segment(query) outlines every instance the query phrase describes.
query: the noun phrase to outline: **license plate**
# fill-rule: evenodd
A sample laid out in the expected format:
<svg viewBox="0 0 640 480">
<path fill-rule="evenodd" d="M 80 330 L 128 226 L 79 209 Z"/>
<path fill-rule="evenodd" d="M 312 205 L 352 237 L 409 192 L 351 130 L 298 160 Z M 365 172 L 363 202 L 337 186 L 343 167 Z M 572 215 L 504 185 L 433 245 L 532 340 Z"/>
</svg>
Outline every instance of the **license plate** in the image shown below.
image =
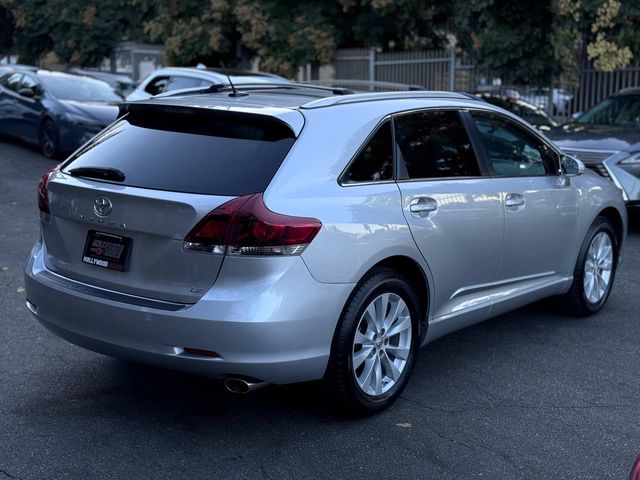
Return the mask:
<svg viewBox="0 0 640 480">
<path fill-rule="evenodd" d="M 93 230 L 89 230 L 87 236 L 82 261 L 89 264 L 104 268 L 120 271 L 124 271 L 132 242 L 131 238 L 106 233 Z"/>
</svg>

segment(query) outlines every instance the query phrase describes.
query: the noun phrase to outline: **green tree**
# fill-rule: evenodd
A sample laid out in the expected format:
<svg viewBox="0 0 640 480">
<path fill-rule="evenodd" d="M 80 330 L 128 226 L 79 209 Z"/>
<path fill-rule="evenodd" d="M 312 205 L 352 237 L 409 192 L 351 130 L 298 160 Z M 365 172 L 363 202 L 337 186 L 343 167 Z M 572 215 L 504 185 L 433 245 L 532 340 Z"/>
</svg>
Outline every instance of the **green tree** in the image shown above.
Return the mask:
<svg viewBox="0 0 640 480">
<path fill-rule="evenodd" d="M 13 15 L 10 9 L 10 0 L 0 0 L 0 56 L 2 56 L 11 53 L 14 46 L 14 31 L 15 27 Z"/>
<path fill-rule="evenodd" d="M 550 47 L 553 28 L 553 15 L 550 2 L 535 0 L 522 0 L 515 2 L 508 0 L 460 0 L 456 3 L 454 28 L 464 48 L 473 53 L 480 67 L 507 83 L 525 83 L 541 85 L 548 85 L 553 75 L 559 73 L 558 66 L 554 59 L 554 52 Z"/>
<path fill-rule="evenodd" d="M 55 52 L 62 63 L 77 65 L 95 65 L 108 55 L 117 44 L 127 37 L 140 38 L 143 34 L 141 26 L 145 15 L 151 12 L 150 7 L 138 0 L 20 0 L 9 5 L 15 20 L 15 47 L 23 62 L 36 62 L 40 56 L 51 51 Z"/>
</svg>

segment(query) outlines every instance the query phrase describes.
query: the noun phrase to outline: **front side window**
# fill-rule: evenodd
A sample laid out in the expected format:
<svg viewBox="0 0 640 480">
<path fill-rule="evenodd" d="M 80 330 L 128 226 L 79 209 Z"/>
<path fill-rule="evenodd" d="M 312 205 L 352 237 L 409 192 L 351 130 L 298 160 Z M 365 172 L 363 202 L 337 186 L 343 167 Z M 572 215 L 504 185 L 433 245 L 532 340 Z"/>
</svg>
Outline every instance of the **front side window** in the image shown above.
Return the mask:
<svg viewBox="0 0 640 480">
<path fill-rule="evenodd" d="M 37 86 L 37 84 L 35 80 L 34 80 L 30 77 L 26 75 L 24 75 L 21 82 L 20 88 L 26 88 L 34 90 Z"/>
<path fill-rule="evenodd" d="M 378 129 L 370 139 L 354 160 L 345 174 L 342 179 L 343 183 L 348 184 L 363 182 L 373 182 L 393 179 L 393 152 L 391 122 L 387 120 Z"/>
<path fill-rule="evenodd" d="M 20 73 L 14 73 L 3 79 L 3 86 L 8 89 L 17 92 L 19 89 L 21 79 L 23 75 Z"/>
<path fill-rule="evenodd" d="M 554 173 L 552 154 L 544 144 L 534 136 L 529 134 L 512 122 L 499 116 L 482 112 L 472 112 L 471 114 L 476 124 L 481 142 L 494 169 L 496 176 L 505 177 L 532 176 L 542 176 Z"/>
<path fill-rule="evenodd" d="M 410 179 L 423 179 L 457 177 L 473 177 L 480 176 L 480 170 L 469 137 L 457 111 L 424 111 L 415 113 L 401 115 L 395 118 L 395 126 L 396 140 Z"/>
</svg>

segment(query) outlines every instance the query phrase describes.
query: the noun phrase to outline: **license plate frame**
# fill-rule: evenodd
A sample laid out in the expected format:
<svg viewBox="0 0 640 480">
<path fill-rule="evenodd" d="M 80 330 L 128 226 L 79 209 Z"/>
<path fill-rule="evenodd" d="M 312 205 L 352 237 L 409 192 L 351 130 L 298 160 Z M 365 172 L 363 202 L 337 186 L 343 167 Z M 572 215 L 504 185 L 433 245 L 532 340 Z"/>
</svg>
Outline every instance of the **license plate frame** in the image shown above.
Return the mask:
<svg viewBox="0 0 640 480">
<path fill-rule="evenodd" d="M 94 230 L 88 230 L 83 251 L 82 262 L 102 268 L 123 272 L 127 270 L 126 269 L 132 244 L 132 238 Z"/>
</svg>

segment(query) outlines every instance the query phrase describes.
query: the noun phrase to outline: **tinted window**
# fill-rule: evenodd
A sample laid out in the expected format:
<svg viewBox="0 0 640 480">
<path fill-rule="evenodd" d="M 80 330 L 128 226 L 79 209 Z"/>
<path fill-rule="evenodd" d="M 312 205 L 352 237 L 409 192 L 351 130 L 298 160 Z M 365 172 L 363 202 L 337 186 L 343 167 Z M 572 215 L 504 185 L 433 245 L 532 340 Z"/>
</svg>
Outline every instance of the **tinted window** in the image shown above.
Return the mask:
<svg viewBox="0 0 640 480">
<path fill-rule="evenodd" d="M 482 144 L 493 166 L 497 176 L 538 176 L 553 172 L 553 162 L 550 154 L 544 144 L 534 136 L 526 132 L 520 127 L 510 121 L 495 115 L 473 112 L 472 115 L 477 126 Z"/>
<path fill-rule="evenodd" d="M 3 78 L 3 86 L 9 89 L 14 91 L 18 91 L 22 74 L 18 73 L 13 73 L 13 74 L 6 76 L 8 77 Z"/>
<path fill-rule="evenodd" d="M 611 125 L 635 128 L 640 127 L 640 95 L 621 95 L 612 97 L 606 99 L 578 118 L 577 122 L 583 124 Z"/>
<path fill-rule="evenodd" d="M 156 95 L 164 92 L 169 83 L 169 77 L 158 77 L 153 80 L 145 87 L 145 91 L 151 95 Z"/>
<path fill-rule="evenodd" d="M 34 80 L 30 77 L 26 75 L 24 75 L 21 82 L 20 88 L 25 88 L 34 89 L 37 85 L 36 81 Z"/>
<path fill-rule="evenodd" d="M 65 164 L 64 171 L 78 167 L 111 167 L 122 171 L 125 176 L 124 185 L 163 190 L 205 194 L 237 196 L 264 191 L 295 141 L 289 128 L 274 119 L 227 112 L 197 112 L 188 108 L 185 113 L 156 111 L 131 113 L 97 136 Z"/>
<path fill-rule="evenodd" d="M 39 75 L 38 78 L 42 81 L 44 88 L 57 98 L 63 100 L 104 102 L 117 102 L 122 100 L 112 89 L 107 83 L 97 80 L 85 77 L 66 75 Z"/>
<path fill-rule="evenodd" d="M 201 87 L 202 80 L 196 78 L 182 77 L 171 77 L 169 83 L 164 91 L 170 91 L 182 89 Z"/>
<path fill-rule="evenodd" d="M 393 178 L 393 156 L 391 122 L 387 120 L 375 133 L 360 152 L 349 168 L 343 179 L 343 183 L 371 182 L 389 180 Z"/>
<path fill-rule="evenodd" d="M 454 111 L 425 111 L 417 113 L 398 116 L 395 120 L 396 138 L 410 179 L 480 176 L 479 169 L 472 146 L 458 113 Z"/>
</svg>

